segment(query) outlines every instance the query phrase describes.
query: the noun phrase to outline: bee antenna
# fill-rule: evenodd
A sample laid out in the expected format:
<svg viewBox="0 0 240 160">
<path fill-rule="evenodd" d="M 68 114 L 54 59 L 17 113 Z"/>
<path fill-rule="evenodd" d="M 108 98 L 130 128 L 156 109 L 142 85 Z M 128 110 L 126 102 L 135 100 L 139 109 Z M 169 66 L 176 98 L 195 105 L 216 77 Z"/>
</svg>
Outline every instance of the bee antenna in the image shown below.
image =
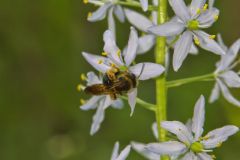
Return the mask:
<svg viewBox="0 0 240 160">
<path fill-rule="evenodd" d="M 143 63 L 140 74 L 138 75 L 137 79 L 139 79 L 143 72 L 145 67 L 145 63 Z"/>
</svg>

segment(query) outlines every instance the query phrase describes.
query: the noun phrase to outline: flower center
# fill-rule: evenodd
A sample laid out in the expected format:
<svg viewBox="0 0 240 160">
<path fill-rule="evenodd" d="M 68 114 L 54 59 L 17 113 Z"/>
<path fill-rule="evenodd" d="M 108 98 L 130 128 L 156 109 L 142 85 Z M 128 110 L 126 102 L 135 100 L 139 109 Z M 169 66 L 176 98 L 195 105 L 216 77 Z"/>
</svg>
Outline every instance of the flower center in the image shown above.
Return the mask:
<svg viewBox="0 0 240 160">
<path fill-rule="evenodd" d="M 198 153 L 202 152 L 203 150 L 204 149 L 202 144 L 198 142 L 195 142 L 191 144 L 190 148 L 193 152 Z"/>
<path fill-rule="evenodd" d="M 196 20 L 192 20 L 188 22 L 187 27 L 188 29 L 193 30 L 198 30 L 199 28 L 199 22 Z"/>
</svg>

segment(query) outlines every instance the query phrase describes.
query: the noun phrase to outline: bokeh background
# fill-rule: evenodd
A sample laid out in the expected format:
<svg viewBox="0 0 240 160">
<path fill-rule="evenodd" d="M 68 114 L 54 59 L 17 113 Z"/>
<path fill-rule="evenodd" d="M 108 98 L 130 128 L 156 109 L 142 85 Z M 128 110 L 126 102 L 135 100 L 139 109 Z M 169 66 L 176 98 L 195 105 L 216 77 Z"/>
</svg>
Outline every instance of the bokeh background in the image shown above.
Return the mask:
<svg viewBox="0 0 240 160">
<path fill-rule="evenodd" d="M 103 45 L 102 34 L 106 28 L 107 24 L 106 20 L 95 23 L 87 22 L 86 18 L 89 11 L 93 11 L 96 7 L 90 5 L 84 5 L 81 0 L 40 0 L 36 1 L 26 0 L 1 0 L 0 5 L 0 112 L 0 160 L 105 160 L 110 158 L 114 141 L 120 140 L 121 148 L 131 141 L 150 142 L 154 141 L 150 127 L 154 119 L 154 114 L 137 106 L 133 118 L 129 117 L 130 110 L 127 103 L 123 110 L 107 109 L 105 120 L 99 132 L 91 137 L 89 133 L 92 117 L 95 111 L 84 112 L 79 109 L 79 99 L 89 97 L 76 91 L 76 87 L 80 80 L 80 74 L 94 69 L 81 57 L 81 51 L 86 51 L 97 54 L 101 53 Z M 178 120 L 185 121 L 192 116 L 193 108 L 195 102 L 202 93 L 208 97 L 214 82 L 198 82 L 169 90 L 168 105 L 168 114 L 169 120 Z M 220 18 L 208 32 L 214 34 L 221 32 L 227 45 L 231 45 L 240 35 L 239 7 L 240 1 L 236 0 L 217 0 L 216 5 L 221 11 Z M 205 127 L 206 131 L 228 124 L 240 125 L 240 108 L 234 107 L 222 98 L 215 103 L 206 105 L 206 120 Z M 176 74 L 170 69 L 169 79 L 173 79 L 199 75 L 212 72 L 215 64 L 219 57 L 200 49 L 200 56 L 189 56 L 180 71 Z M 240 133 L 230 138 L 221 148 L 214 150 L 218 160 L 239 160 Z M 154 81 L 150 80 L 139 85 L 139 97 L 143 98 L 150 102 L 154 103 Z M 117 21 L 117 37 L 119 46 L 123 47 L 127 42 L 129 30 L 129 23 L 121 24 Z M 145 55 L 137 56 L 137 61 L 153 61 L 153 50 Z M 132 151 L 128 160 L 142 160 L 143 158 Z M 232 92 L 240 99 L 239 89 Z"/>
</svg>

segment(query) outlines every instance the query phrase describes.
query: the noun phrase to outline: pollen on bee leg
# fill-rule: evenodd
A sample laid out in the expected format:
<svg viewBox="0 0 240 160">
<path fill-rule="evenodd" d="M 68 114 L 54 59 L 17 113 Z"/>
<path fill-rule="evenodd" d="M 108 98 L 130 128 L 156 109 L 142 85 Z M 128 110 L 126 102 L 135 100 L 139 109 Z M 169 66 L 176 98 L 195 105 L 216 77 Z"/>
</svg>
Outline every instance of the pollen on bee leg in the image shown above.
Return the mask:
<svg viewBox="0 0 240 160">
<path fill-rule="evenodd" d="M 83 0 L 83 3 L 86 4 L 90 1 L 87 0 Z"/>
<path fill-rule="evenodd" d="M 209 38 L 211 39 L 215 39 L 216 37 L 216 35 L 210 35 Z"/>
<path fill-rule="evenodd" d="M 82 104 L 82 105 L 86 103 L 87 102 L 83 99 L 80 99 L 80 104 Z"/>
<path fill-rule="evenodd" d="M 82 73 L 80 76 L 80 79 L 83 81 L 87 80 L 87 79 L 86 75 Z"/>
<path fill-rule="evenodd" d="M 78 84 L 77 87 L 77 91 L 79 91 L 79 92 L 84 90 L 85 88 L 86 87 L 81 84 Z"/>
<path fill-rule="evenodd" d="M 87 18 L 93 17 L 92 16 L 92 12 L 89 12 L 87 16 Z"/>
<path fill-rule="evenodd" d="M 200 42 L 198 38 L 196 37 L 194 37 L 194 41 L 196 45 L 200 45 Z"/>
<path fill-rule="evenodd" d="M 203 8 L 204 11 L 206 11 L 208 7 L 208 4 L 205 4 Z"/>
<path fill-rule="evenodd" d="M 99 61 L 98 59 L 98 64 L 102 64 L 103 62 L 103 60 L 101 58 Z"/>
<path fill-rule="evenodd" d="M 106 52 L 102 52 L 103 57 L 104 56 L 107 56 L 109 54 Z"/>
</svg>

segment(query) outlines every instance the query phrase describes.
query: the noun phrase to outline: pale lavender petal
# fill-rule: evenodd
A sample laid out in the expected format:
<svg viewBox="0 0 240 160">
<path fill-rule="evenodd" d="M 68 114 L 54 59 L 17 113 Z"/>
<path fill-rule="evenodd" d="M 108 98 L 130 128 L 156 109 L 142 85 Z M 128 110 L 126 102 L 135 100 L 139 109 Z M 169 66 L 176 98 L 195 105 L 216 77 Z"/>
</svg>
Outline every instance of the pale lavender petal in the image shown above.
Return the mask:
<svg viewBox="0 0 240 160">
<path fill-rule="evenodd" d="M 125 20 L 125 16 L 123 8 L 119 5 L 115 5 L 114 8 L 114 13 L 118 19 L 119 21 L 123 23 Z"/>
<path fill-rule="evenodd" d="M 185 125 L 190 133 L 192 132 L 192 120 L 190 119 L 188 119 L 186 123 L 185 124 Z"/>
<path fill-rule="evenodd" d="M 156 39 L 154 35 L 145 35 L 141 37 L 140 36 L 138 43 L 137 55 L 138 54 L 143 54 L 147 52 L 151 49 L 152 49 L 155 43 L 156 43 Z"/>
<path fill-rule="evenodd" d="M 90 135 L 94 135 L 100 128 L 100 126 L 104 119 L 105 115 L 105 110 L 103 105 L 103 101 L 101 101 L 99 107 L 98 107 L 96 112 L 94 116 L 93 117 L 93 121 L 91 126 Z"/>
<path fill-rule="evenodd" d="M 210 10 L 212 8 L 213 8 L 215 1 L 216 0 L 208 0 Z"/>
<path fill-rule="evenodd" d="M 122 100 L 120 99 L 118 99 L 114 101 L 113 102 L 111 105 L 113 108 L 118 109 L 122 109 L 124 104 Z"/>
<path fill-rule="evenodd" d="M 219 44 L 226 53 L 228 49 L 228 48 L 225 44 L 222 38 L 221 34 L 217 34 L 217 40 Z"/>
<path fill-rule="evenodd" d="M 196 103 L 194 109 L 194 114 L 192 120 L 192 132 L 196 134 L 195 135 L 194 139 L 197 141 L 199 139 L 203 132 L 203 128 L 205 117 L 205 100 L 202 94 Z"/>
<path fill-rule="evenodd" d="M 190 20 L 190 14 L 186 5 L 184 1 L 182 0 L 169 0 L 169 2 L 172 8 L 175 13 L 183 22 L 188 22 L 186 21 Z"/>
<path fill-rule="evenodd" d="M 223 82 L 220 81 L 222 80 L 217 79 L 217 81 L 219 85 L 223 95 L 226 99 L 226 100 L 235 105 L 239 107 L 240 107 L 240 101 L 233 97 L 230 92 L 226 86 Z"/>
<path fill-rule="evenodd" d="M 143 10 L 143 11 L 147 11 L 148 9 L 148 0 L 140 0 L 141 6 Z"/>
<path fill-rule="evenodd" d="M 193 55 L 197 55 L 198 53 L 198 48 L 193 44 L 195 43 L 192 43 L 189 53 Z"/>
<path fill-rule="evenodd" d="M 225 126 L 221 128 L 216 129 L 208 133 L 205 137 L 207 137 L 207 140 L 204 140 L 200 142 L 204 145 L 205 150 L 206 149 L 210 149 L 215 148 L 220 145 L 221 145 L 221 143 L 226 141 L 228 138 L 228 137 L 233 135 L 239 131 L 239 128 L 233 125 L 228 125 L 226 126 Z"/>
<path fill-rule="evenodd" d="M 130 116 L 134 115 L 133 114 L 136 103 L 137 93 L 137 88 L 134 88 L 132 91 L 128 92 L 128 102 L 130 106 L 131 110 Z"/>
<path fill-rule="evenodd" d="M 115 64 L 120 66 L 124 65 L 121 57 L 120 51 L 116 44 L 113 33 L 109 30 L 108 30 L 104 32 L 103 38 L 105 43 L 104 47 L 104 51 L 109 55 L 107 55 L 114 63 Z"/>
<path fill-rule="evenodd" d="M 231 47 L 230 47 L 228 52 L 231 52 L 228 54 L 232 53 L 230 54 L 237 55 L 238 54 L 240 47 L 240 39 L 239 39 L 235 42 L 234 43 Z"/>
<path fill-rule="evenodd" d="M 129 154 L 131 149 L 131 146 L 129 145 L 127 146 L 123 149 L 119 155 L 115 160 L 125 160 Z"/>
<path fill-rule="evenodd" d="M 186 58 L 190 50 L 192 43 L 193 43 L 192 38 L 192 33 L 189 31 L 185 31 L 177 42 L 174 48 L 173 63 L 173 67 L 175 71 L 179 71 L 178 70 L 181 66 L 183 62 Z"/>
<path fill-rule="evenodd" d="M 108 13 L 108 28 L 112 33 L 114 41 L 116 40 L 116 33 L 115 26 L 116 28 L 115 24 L 115 21 L 113 15 L 113 8 L 111 8 Z"/>
<path fill-rule="evenodd" d="M 172 133 L 176 135 L 179 140 L 185 144 L 191 144 L 193 141 L 193 137 L 191 133 L 191 131 L 190 133 L 188 129 L 183 123 L 176 121 L 164 121 L 161 123 L 161 127 Z"/>
<path fill-rule="evenodd" d="M 210 103 L 216 102 L 215 101 L 219 98 L 220 94 L 220 88 L 218 84 L 219 83 L 215 83 L 214 88 L 213 87 L 209 100 Z"/>
<path fill-rule="evenodd" d="M 158 131 L 157 122 L 154 122 L 152 125 L 152 131 L 155 138 L 158 139 Z"/>
<path fill-rule="evenodd" d="M 100 7 L 94 12 L 93 12 L 91 16 L 88 17 L 88 21 L 93 22 L 99 21 L 104 19 L 106 16 L 107 11 L 111 6 L 113 4 L 109 3 L 107 3 L 105 4 Z"/>
<path fill-rule="evenodd" d="M 196 31 L 194 31 L 194 32 L 199 40 L 200 44 L 199 45 L 204 49 L 219 55 L 224 55 L 225 53 L 225 52 L 219 45 L 216 41 L 211 38 L 210 39 L 210 35 L 200 30 Z"/>
<path fill-rule="evenodd" d="M 115 160 L 118 156 L 119 148 L 119 142 L 116 142 L 114 145 L 114 147 L 112 153 L 111 160 Z"/>
<path fill-rule="evenodd" d="M 90 98 L 86 103 L 81 106 L 80 105 L 80 109 L 85 110 L 95 109 L 97 106 L 98 105 L 98 101 L 102 98 L 104 97 L 102 96 L 94 96 Z"/>
<path fill-rule="evenodd" d="M 189 152 L 185 154 L 183 158 L 180 159 L 182 160 L 198 160 L 194 153 L 190 151 Z"/>
<path fill-rule="evenodd" d="M 203 153 L 198 153 L 197 156 L 198 156 L 200 160 L 213 160 L 212 156 L 211 156 L 206 153 L 205 153 L 201 152 Z"/>
<path fill-rule="evenodd" d="M 218 76 L 222 78 L 229 88 L 230 87 L 235 88 L 239 88 L 240 86 L 240 77 L 236 72 L 229 70 L 231 71 L 227 71 L 220 75 Z"/>
<path fill-rule="evenodd" d="M 184 144 L 177 141 L 166 141 L 168 142 L 156 143 L 151 143 L 146 146 L 147 149 L 152 152 L 156 154 L 163 155 L 179 155 L 185 152 L 187 148 Z"/>
<path fill-rule="evenodd" d="M 129 69 L 131 72 L 132 73 L 137 77 L 138 77 L 139 80 L 147 80 L 158 76 L 162 74 L 164 71 L 165 70 L 164 67 L 159 64 L 147 62 L 143 63 L 139 63 L 135 65 L 130 67 Z"/>
<path fill-rule="evenodd" d="M 98 84 L 102 83 L 102 79 L 101 81 L 98 76 L 93 72 L 88 72 L 87 75 L 87 86 L 93 85 L 94 84 Z"/>
<path fill-rule="evenodd" d="M 207 10 L 198 17 L 197 19 L 199 22 L 199 27 L 202 28 L 208 28 L 216 21 L 216 17 L 219 16 L 219 10 L 216 8 L 211 8 L 213 9 L 209 9 Z"/>
<path fill-rule="evenodd" d="M 191 5 L 190 3 L 190 8 L 191 18 L 195 18 L 198 14 L 198 10 L 200 9 L 201 10 L 206 2 L 206 0 L 192 0 Z"/>
<path fill-rule="evenodd" d="M 130 23 L 131 24 L 138 29 L 144 32 L 147 32 L 147 29 L 153 25 L 153 24 L 148 18 L 141 14 L 133 10 L 127 9 L 125 7 L 124 12 L 125 10 L 125 14 L 127 18 Z"/>
<path fill-rule="evenodd" d="M 148 159 L 149 160 L 159 160 L 159 155 L 149 151 L 146 147 L 146 144 L 135 142 L 131 142 L 131 145 L 133 149 L 144 157 Z"/>
<path fill-rule="evenodd" d="M 174 22 L 171 21 L 167 22 L 161 25 L 157 26 L 153 26 L 148 28 L 148 32 L 149 32 L 156 35 L 161 36 L 166 36 L 166 37 L 170 36 L 174 36 L 180 34 L 185 28 L 184 24 L 183 24 L 179 22 Z"/>
<path fill-rule="evenodd" d="M 126 66 L 129 66 L 134 60 L 136 56 L 138 47 L 138 35 L 136 30 L 134 29 L 136 28 L 131 27 L 131 30 L 127 47 L 126 54 L 125 53 L 124 58 Z"/>
</svg>

